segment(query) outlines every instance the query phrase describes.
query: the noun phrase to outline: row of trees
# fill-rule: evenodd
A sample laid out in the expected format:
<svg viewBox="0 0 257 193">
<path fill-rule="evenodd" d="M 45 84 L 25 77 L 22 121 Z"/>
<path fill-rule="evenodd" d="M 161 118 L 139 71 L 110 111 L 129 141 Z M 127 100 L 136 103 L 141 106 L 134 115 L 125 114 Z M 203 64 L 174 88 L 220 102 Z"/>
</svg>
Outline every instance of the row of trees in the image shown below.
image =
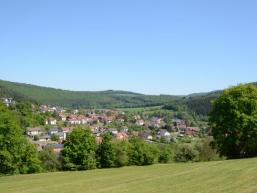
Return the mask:
<svg viewBox="0 0 257 193">
<path fill-rule="evenodd" d="M 154 163 L 158 161 L 159 150 L 156 145 L 147 143 L 142 140 L 138 138 L 133 138 L 128 141 L 118 141 L 112 142 L 112 136 L 108 133 L 104 134 L 102 138 L 102 142 L 98 145 L 96 143 L 95 137 L 91 135 L 90 131 L 85 130 L 77 128 L 68 137 L 64 145 L 64 149 L 61 153 L 63 164 L 63 170 L 84 170 L 98 168 L 102 168 L 119 167 L 127 165 L 149 165 Z"/>
<path fill-rule="evenodd" d="M 162 144 L 148 143 L 138 138 L 133 138 L 128 141 L 113 141 L 111 135 L 107 133 L 103 135 L 101 144 L 97 145 L 95 138 L 89 131 L 78 128 L 73 131 L 68 137 L 64 145 L 64 148 L 58 160 L 51 149 L 46 149 L 40 153 L 40 157 L 44 169 L 48 171 L 53 171 L 61 169 L 64 170 L 87 170 L 97 168 L 104 168 L 119 167 L 133 165 L 139 166 L 150 165 L 156 163 L 167 163 L 173 161 L 179 162 L 198 161 L 210 161 L 219 159 L 219 156 L 215 150 L 210 147 L 210 140 L 206 139 L 195 142 L 190 141 L 173 144 Z"/>
</svg>

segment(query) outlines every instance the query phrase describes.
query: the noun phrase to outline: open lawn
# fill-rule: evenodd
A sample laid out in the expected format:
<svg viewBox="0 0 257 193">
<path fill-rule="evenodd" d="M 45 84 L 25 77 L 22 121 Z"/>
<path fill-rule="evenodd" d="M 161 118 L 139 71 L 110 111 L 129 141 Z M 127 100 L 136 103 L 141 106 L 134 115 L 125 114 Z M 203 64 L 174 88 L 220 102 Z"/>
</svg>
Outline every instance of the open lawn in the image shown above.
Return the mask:
<svg viewBox="0 0 257 193">
<path fill-rule="evenodd" d="M 27 175 L 0 177 L 0 192 L 3 193 L 125 193 L 129 192 L 134 193 L 219 193 L 223 192 L 230 193 L 257 193 L 257 158 L 253 159 L 235 160 L 199 163 L 178 163 L 163 165 L 157 165 L 141 167 L 128 167 L 113 169 L 97 170 L 78 172 L 61 172 L 41 174 Z"/>
</svg>

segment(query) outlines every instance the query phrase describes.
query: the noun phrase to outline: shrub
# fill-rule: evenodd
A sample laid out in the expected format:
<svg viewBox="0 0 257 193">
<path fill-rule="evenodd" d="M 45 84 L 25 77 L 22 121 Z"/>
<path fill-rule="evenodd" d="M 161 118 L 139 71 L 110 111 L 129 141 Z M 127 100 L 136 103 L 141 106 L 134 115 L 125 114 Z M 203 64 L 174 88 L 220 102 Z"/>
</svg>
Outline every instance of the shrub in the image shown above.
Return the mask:
<svg viewBox="0 0 257 193">
<path fill-rule="evenodd" d="M 137 166 L 146 165 L 150 165 L 154 163 L 157 156 L 158 151 L 156 147 L 143 141 L 142 139 L 136 138 L 132 138 L 130 141 L 130 147 L 128 152 L 129 158 L 129 165 L 139 165 Z"/>
<path fill-rule="evenodd" d="M 218 154 L 217 150 L 212 147 L 211 146 L 211 142 L 213 142 L 209 139 L 207 138 L 205 139 L 204 139 L 200 141 L 195 145 L 195 149 L 199 152 L 199 160 L 202 161 L 210 161 L 219 160 L 220 158 L 219 154 Z"/>
<path fill-rule="evenodd" d="M 179 145 L 176 151 L 175 156 L 175 161 L 180 162 L 197 161 L 199 161 L 199 152 L 193 148 L 192 144 L 182 144 L 180 145 Z"/>
<path fill-rule="evenodd" d="M 103 139 L 101 143 L 98 147 L 96 155 L 97 155 L 98 166 L 101 168 L 109 168 L 114 166 L 115 154 L 112 143 L 112 138 L 111 134 L 108 133 L 103 135 Z"/>
<path fill-rule="evenodd" d="M 56 154 L 54 154 L 54 152 L 52 148 L 46 148 L 40 152 L 39 153 L 39 159 L 41 160 L 42 166 L 45 171 L 56 171 L 60 169 L 61 168 L 61 164 Z"/>
<path fill-rule="evenodd" d="M 120 167 L 128 165 L 128 158 L 129 160 L 128 153 L 129 143 L 126 141 L 116 141 L 115 143 L 114 141 L 114 146 L 115 158 L 114 163 L 115 167 Z"/>
<path fill-rule="evenodd" d="M 167 146 L 164 146 L 160 147 L 160 152 L 158 160 L 159 163 L 166 163 L 171 162 L 169 161 L 173 158 L 172 157 L 171 147 Z"/>
</svg>

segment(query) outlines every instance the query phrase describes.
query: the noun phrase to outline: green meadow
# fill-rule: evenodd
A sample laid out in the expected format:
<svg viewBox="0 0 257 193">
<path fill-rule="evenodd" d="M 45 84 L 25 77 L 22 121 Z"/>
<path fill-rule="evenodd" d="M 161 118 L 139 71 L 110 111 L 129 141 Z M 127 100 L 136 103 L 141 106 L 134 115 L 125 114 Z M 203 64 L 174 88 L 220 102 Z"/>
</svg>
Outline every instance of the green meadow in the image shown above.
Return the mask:
<svg viewBox="0 0 257 193">
<path fill-rule="evenodd" d="M 0 192 L 3 193 L 223 193 L 257 193 L 257 158 L 253 159 L 233 160 L 194 163 L 177 163 L 137 167 L 130 167 L 74 172 L 62 172 L 27 175 L 8 176 L 0 177 Z"/>
</svg>

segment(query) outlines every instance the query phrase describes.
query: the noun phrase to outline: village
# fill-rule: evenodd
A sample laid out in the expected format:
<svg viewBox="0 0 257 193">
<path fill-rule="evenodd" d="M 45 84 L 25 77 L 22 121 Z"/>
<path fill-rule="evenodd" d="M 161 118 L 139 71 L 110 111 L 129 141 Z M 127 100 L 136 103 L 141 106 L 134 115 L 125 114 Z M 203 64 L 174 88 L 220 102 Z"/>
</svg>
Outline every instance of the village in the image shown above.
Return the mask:
<svg viewBox="0 0 257 193">
<path fill-rule="evenodd" d="M 193 138 L 197 137 L 200 130 L 200 127 L 191 127 L 186 124 L 185 120 L 175 118 L 171 120 L 171 124 L 169 126 L 163 117 L 154 117 L 146 118 L 137 114 L 127 115 L 127 112 L 116 110 L 111 110 L 107 109 L 101 110 L 66 110 L 60 107 L 44 105 L 40 105 L 40 113 L 46 113 L 54 116 L 49 117 L 45 120 L 45 124 L 34 128 L 27 128 L 26 135 L 32 143 L 36 144 L 39 150 L 49 146 L 53 148 L 54 152 L 58 153 L 63 149 L 63 144 L 70 132 L 72 132 L 75 128 L 79 127 L 90 130 L 92 134 L 96 137 L 97 143 L 101 143 L 101 135 L 107 132 L 113 136 L 113 140 L 127 140 L 132 137 L 139 137 L 150 143 L 168 143 L 181 138 L 187 138 L 185 137 Z"/>
</svg>

